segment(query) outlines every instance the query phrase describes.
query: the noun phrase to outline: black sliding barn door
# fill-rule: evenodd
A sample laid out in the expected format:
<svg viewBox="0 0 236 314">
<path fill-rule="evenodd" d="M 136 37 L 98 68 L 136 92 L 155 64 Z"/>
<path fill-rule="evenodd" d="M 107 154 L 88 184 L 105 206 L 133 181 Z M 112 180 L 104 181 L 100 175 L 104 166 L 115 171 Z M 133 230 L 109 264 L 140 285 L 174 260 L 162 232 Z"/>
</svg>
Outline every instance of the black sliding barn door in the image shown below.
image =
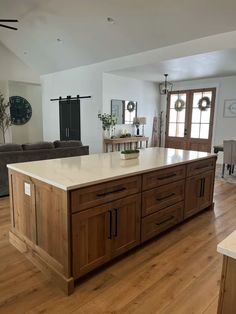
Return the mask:
<svg viewBox="0 0 236 314">
<path fill-rule="evenodd" d="M 80 140 L 81 138 L 80 117 L 80 101 L 79 99 L 71 100 L 67 99 L 69 100 L 63 100 L 59 101 L 59 105 L 60 125 L 60 139 L 63 140 Z"/>
</svg>

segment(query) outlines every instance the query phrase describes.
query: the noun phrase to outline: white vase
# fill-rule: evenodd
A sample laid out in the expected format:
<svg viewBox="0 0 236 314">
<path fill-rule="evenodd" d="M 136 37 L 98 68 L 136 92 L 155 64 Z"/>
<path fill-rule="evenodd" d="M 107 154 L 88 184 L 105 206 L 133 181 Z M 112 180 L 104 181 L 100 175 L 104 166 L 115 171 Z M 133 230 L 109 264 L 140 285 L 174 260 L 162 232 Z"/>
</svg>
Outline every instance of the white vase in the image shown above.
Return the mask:
<svg viewBox="0 0 236 314">
<path fill-rule="evenodd" d="M 110 131 L 110 129 L 106 129 L 103 131 L 103 135 L 104 139 L 108 139 L 111 138 Z"/>
</svg>

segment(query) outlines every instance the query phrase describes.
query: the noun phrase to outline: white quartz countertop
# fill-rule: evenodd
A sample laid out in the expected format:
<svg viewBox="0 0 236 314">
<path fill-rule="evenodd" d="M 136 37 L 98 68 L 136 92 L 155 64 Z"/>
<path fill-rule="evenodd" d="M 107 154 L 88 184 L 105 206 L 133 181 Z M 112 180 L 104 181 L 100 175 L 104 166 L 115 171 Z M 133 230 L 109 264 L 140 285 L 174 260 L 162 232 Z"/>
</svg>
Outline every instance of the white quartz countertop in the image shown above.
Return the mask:
<svg viewBox="0 0 236 314">
<path fill-rule="evenodd" d="M 230 234 L 230 235 L 217 245 L 217 251 L 222 254 L 232 258 L 236 259 L 236 229 L 235 231 Z"/>
<path fill-rule="evenodd" d="M 29 176 L 62 189 L 65 190 L 70 190 L 124 177 L 147 172 L 158 169 L 206 158 L 215 155 L 202 152 L 179 150 L 175 149 L 157 148 L 148 148 L 140 150 L 140 155 L 138 159 L 128 160 L 121 160 L 119 152 L 95 154 L 83 156 L 65 158 L 57 159 L 28 162 L 13 164 L 9 164 L 8 168 Z"/>
</svg>

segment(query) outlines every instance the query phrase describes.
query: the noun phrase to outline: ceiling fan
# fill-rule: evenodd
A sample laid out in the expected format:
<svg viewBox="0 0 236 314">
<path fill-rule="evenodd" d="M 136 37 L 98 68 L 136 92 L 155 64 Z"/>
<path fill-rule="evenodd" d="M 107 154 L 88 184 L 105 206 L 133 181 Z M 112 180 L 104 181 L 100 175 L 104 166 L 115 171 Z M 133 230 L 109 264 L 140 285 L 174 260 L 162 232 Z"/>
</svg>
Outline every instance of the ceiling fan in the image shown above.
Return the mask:
<svg viewBox="0 0 236 314">
<path fill-rule="evenodd" d="M 16 23 L 19 21 L 15 19 L 0 19 L 0 23 L 0 27 L 6 28 L 14 30 L 18 30 L 18 28 L 2 24 L 1 23 Z"/>
</svg>

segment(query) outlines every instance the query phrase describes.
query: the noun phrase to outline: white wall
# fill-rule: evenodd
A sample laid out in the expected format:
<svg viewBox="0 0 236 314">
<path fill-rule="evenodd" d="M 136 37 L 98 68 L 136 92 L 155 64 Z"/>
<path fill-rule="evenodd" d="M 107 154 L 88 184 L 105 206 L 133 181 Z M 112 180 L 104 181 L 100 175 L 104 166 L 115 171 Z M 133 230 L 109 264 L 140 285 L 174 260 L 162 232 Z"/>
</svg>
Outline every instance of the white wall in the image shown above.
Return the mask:
<svg viewBox="0 0 236 314">
<path fill-rule="evenodd" d="M 6 101 L 8 101 L 9 95 L 9 81 L 16 81 L 23 82 L 38 83 L 40 82 L 40 78 L 39 74 L 32 69 L 27 65 L 21 61 L 18 57 L 9 50 L 0 42 L 0 91 L 4 94 Z M 6 142 L 12 142 L 12 132 L 10 127 L 6 135 Z M 29 137 L 24 136 L 22 139 L 24 141 L 27 139 L 31 139 L 35 134 L 34 130 L 31 128 L 30 132 Z M 39 129 L 38 122 L 34 121 L 36 126 L 37 130 Z M 1 133 L 0 135 L 0 143 L 3 141 Z M 19 135 L 14 131 L 15 137 Z M 20 142 L 19 137 L 15 142 Z M 38 117 L 42 120 L 42 115 Z M 42 103 L 40 103 L 40 107 L 42 107 Z M 36 140 L 40 137 L 36 136 Z M 42 126 L 42 121 L 40 121 L 40 122 Z M 42 135 L 40 138 L 42 139 Z"/>
<path fill-rule="evenodd" d="M 79 93 L 81 96 L 86 95 L 92 96 L 91 99 L 81 101 L 81 139 L 84 145 L 90 145 L 90 153 L 102 152 L 103 146 L 101 123 L 97 117 L 98 112 L 110 112 L 110 102 L 112 98 L 123 98 L 133 99 L 138 101 L 138 114 L 142 116 L 147 116 L 148 120 L 148 124 L 146 128 L 147 135 L 151 136 L 152 122 L 152 118 L 157 110 L 157 102 L 158 92 L 157 94 L 156 84 L 132 79 L 119 77 L 114 75 L 103 73 L 103 68 L 98 65 L 77 68 L 48 75 L 42 77 L 43 95 L 43 124 L 44 140 L 53 141 L 60 138 L 59 127 L 59 106 L 58 101 L 54 102 L 49 101 L 52 98 L 57 98 L 60 96 L 64 97 L 68 95 L 74 96 Z"/>
<path fill-rule="evenodd" d="M 44 140 L 53 141 L 60 138 L 59 125 L 59 106 L 58 101 L 52 102 L 49 100 L 52 98 L 57 98 L 60 96 L 64 97 L 68 95 L 75 96 L 79 93 L 82 96 L 92 96 L 92 99 L 81 100 L 81 139 L 84 145 L 90 145 L 90 153 L 101 152 L 103 147 L 102 140 L 102 133 L 100 124 L 97 115 L 99 111 L 102 111 L 102 70 L 97 66 L 86 66 L 88 67 L 77 68 L 48 75 L 42 77 L 43 97 L 43 128 Z"/>
<path fill-rule="evenodd" d="M 147 124 L 145 127 L 145 135 L 151 138 L 152 132 L 152 127 L 153 119 L 154 115 L 157 115 L 159 98 L 158 85 L 155 83 L 143 81 L 126 77 L 119 76 L 107 73 L 103 73 L 103 113 L 111 113 L 111 100 L 113 99 L 130 100 L 137 101 L 137 115 L 147 117 Z M 132 132 L 135 129 L 130 125 L 117 125 L 116 128 L 116 132 L 118 135 L 120 131 L 125 128 Z"/>
<path fill-rule="evenodd" d="M 26 82 L 39 83 L 40 81 L 40 77 L 38 73 L 37 73 L 27 65 L 24 63 L 17 57 L 0 42 L 0 80 L 24 81 Z"/>
<path fill-rule="evenodd" d="M 19 96 L 23 97 L 31 104 L 32 110 L 32 116 L 29 122 L 23 125 L 11 125 L 12 137 L 12 142 L 17 144 L 30 143 L 44 140 L 43 139 L 43 134 L 42 111 L 42 95 L 41 86 L 39 85 L 27 83 L 17 82 L 9 82 L 9 96 Z"/>
<path fill-rule="evenodd" d="M 130 100 L 137 101 L 138 105 L 137 116 L 146 117 L 147 119 L 147 125 L 145 125 L 145 135 L 150 137 L 151 140 L 153 117 L 157 114 L 159 106 L 159 98 L 158 85 L 155 83 L 138 80 L 126 77 L 119 76 L 107 73 L 104 73 L 103 78 L 103 112 L 111 113 L 111 100 L 113 99 Z M 134 127 L 131 125 L 116 125 L 116 134 L 120 133 L 122 129 L 127 129 L 130 133 L 134 132 Z"/>
</svg>

